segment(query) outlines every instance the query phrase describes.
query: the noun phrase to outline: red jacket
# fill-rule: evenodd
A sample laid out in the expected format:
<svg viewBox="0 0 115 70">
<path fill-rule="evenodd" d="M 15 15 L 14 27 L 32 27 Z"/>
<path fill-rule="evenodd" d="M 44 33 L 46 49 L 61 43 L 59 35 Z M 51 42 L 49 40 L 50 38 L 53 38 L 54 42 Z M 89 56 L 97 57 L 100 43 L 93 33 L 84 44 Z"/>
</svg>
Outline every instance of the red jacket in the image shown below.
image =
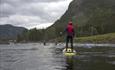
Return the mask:
<svg viewBox="0 0 115 70">
<path fill-rule="evenodd" d="M 73 38 L 75 34 L 73 24 L 72 26 L 72 22 L 69 22 L 66 29 L 67 36 L 72 36 Z"/>
</svg>

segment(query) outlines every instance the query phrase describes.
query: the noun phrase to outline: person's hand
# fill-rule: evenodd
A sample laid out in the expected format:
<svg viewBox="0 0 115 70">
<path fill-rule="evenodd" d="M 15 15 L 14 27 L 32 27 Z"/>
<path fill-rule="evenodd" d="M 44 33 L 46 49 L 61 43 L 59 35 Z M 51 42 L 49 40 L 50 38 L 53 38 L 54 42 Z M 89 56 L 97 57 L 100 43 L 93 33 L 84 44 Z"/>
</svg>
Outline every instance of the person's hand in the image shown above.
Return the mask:
<svg viewBox="0 0 115 70">
<path fill-rule="evenodd" d="M 60 32 L 60 35 L 62 35 L 62 32 Z"/>
</svg>

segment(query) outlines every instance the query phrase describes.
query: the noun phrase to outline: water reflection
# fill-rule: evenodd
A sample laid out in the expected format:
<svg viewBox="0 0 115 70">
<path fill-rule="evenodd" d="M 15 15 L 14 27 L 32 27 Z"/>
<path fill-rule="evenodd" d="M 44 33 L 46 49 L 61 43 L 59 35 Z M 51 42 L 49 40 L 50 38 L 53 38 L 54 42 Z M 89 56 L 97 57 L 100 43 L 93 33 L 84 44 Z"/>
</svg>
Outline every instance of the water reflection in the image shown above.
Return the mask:
<svg viewBox="0 0 115 70">
<path fill-rule="evenodd" d="M 67 67 L 66 65 L 66 70 L 73 70 L 74 64 L 73 62 L 74 60 L 72 56 L 70 57 L 66 57 L 66 61 Z"/>
<path fill-rule="evenodd" d="M 69 57 L 71 56 L 64 56 L 62 52 L 63 48 L 64 48 L 63 45 L 56 46 L 51 44 L 45 46 L 40 44 L 34 43 L 31 43 L 27 44 L 14 44 L 13 46 L 11 45 L 0 45 L 0 70 L 115 70 L 115 47 L 107 46 L 106 47 L 94 46 L 92 47 L 90 44 L 90 48 L 88 47 L 75 46 L 75 48 L 79 54 Z"/>
</svg>

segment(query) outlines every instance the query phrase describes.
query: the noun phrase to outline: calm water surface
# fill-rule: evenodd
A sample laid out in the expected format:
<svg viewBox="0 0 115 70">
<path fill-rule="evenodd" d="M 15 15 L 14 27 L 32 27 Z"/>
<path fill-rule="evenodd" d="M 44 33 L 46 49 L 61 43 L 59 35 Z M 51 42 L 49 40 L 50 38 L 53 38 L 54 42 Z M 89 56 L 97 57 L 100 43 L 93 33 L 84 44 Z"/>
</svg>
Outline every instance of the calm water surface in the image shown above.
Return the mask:
<svg viewBox="0 0 115 70">
<path fill-rule="evenodd" d="M 50 43 L 45 46 L 41 44 L 37 43 L 27 43 L 25 44 L 14 44 L 4 45 L 0 45 L 0 70 L 115 70 L 115 45 L 105 45 L 100 44 L 96 45 L 90 44 L 76 44 L 75 47 L 76 51 L 78 52 L 77 55 L 70 57 L 64 56 L 62 52 L 64 45 L 62 44 L 60 44 L 56 46 L 54 44 L 50 44 Z"/>
</svg>

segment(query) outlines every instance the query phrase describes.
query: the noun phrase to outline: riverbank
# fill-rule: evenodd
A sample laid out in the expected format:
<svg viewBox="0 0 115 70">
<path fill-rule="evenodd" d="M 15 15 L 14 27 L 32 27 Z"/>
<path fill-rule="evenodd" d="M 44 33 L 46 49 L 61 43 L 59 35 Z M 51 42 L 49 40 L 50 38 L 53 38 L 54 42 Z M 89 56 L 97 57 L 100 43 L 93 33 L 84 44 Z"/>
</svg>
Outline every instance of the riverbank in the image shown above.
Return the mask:
<svg viewBox="0 0 115 70">
<path fill-rule="evenodd" d="M 104 43 L 102 44 L 106 43 L 109 44 L 107 43 L 111 44 L 115 44 L 115 33 L 107 33 L 109 34 L 98 35 L 85 37 L 77 37 L 74 39 L 74 43 Z M 59 37 L 59 38 L 48 41 L 49 42 L 56 43 L 61 42 L 65 42 L 65 39 L 63 37 Z M 9 41 L 0 41 L 0 44 L 9 44 Z M 23 41 L 19 42 L 22 43 L 27 43 L 29 42 Z M 33 41 L 28 41 L 31 42 Z M 40 41 L 39 40 L 39 42 L 40 42 Z"/>
<path fill-rule="evenodd" d="M 78 43 L 111 43 L 115 44 L 115 33 L 107 33 L 109 34 L 98 35 L 86 37 L 81 37 L 75 38 L 75 40 L 74 41 Z"/>
</svg>

